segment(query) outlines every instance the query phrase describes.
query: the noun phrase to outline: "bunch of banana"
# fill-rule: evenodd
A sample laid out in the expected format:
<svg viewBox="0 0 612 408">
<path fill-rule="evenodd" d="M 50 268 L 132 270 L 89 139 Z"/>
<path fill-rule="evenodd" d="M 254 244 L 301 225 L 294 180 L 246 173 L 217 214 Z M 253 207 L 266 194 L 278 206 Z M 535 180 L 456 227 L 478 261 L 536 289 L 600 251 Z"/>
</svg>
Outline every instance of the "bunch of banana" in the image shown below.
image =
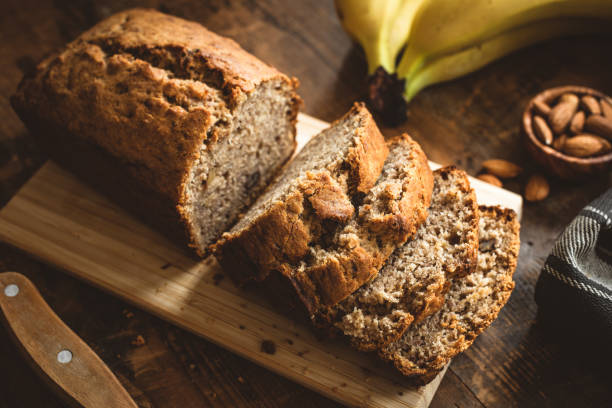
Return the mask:
<svg viewBox="0 0 612 408">
<path fill-rule="evenodd" d="M 405 116 L 405 104 L 426 86 L 453 79 L 474 71 L 493 61 L 518 49 L 553 38 L 575 34 L 612 31 L 612 0 L 336 0 L 336 7 L 343 27 L 364 49 L 368 63 L 371 105 L 392 122 Z M 401 60 L 396 63 L 401 52 Z"/>
</svg>

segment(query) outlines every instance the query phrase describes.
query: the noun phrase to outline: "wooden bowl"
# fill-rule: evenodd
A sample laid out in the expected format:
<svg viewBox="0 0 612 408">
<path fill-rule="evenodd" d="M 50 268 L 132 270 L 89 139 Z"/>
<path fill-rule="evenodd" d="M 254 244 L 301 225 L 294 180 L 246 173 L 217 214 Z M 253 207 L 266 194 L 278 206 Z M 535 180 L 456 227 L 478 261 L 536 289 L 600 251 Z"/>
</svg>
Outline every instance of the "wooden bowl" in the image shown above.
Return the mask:
<svg viewBox="0 0 612 408">
<path fill-rule="evenodd" d="M 600 92 L 590 88 L 578 86 L 564 86 L 549 89 L 544 91 L 537 95 L 530 101 L 525 110 L 523 116 L 522 125 L 525 144 L 527 149 L 533 158 L 549 173 L 564 179 L 576 180 L 584 178 L 591 175 L 602 174 L 608 171 L 612 165 L 612 152 L 599 156 L 584 158 L 579 158 L 567 155 L 560 151 L 556 150 L 550 146 L 545 145 L 539 140 L 534 131 L 532 125 L 532 118 L 534 107 L 534 102 L 538 100 L 546 102 L 550 106 L 553 101 L 563 94 L 570 92 L 579 96 L 586 95 L 591 95 L 599 99 L 604 98 L 610 101 L 610 97 Z"/>
</svg>

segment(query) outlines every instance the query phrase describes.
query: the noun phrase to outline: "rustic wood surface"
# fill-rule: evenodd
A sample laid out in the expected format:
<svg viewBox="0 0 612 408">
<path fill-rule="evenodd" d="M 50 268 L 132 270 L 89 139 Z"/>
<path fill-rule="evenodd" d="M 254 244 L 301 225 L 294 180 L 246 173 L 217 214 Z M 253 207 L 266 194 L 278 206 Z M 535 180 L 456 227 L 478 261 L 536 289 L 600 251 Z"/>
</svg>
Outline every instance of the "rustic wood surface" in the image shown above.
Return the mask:
<svg viewBox="0 0 612 408">
<path fill-rule="evenodd" d="M 290 2 L 280 0 L 252 1 L 176 1 L 4 0 L 0 5 L 0 113 L 0 202 L 4 204 L 46 159 L 10 107 L 8 100 L 23 73 L 31 69 L 35 62 L 110 13 L 134 6 L 148 6 L 198 21 L 220 33 L 232 37 L 257 56 L 301 80 L 306 113 L 330 121 L 346 111 L 352 102 L 363 97 L 365 61 L 338 25 L 331 0 Z M 117 299 L 38 262 L 7 245 L 0 245 L 0 270 L 16 270 L 31 278 L 56 313 L 98 353 L 141 406 L 170 407 L 233 406 L 303 406 L 332 407 L 335 403 L 182 330 L 131 307 Z M 543 202 L 524 206 L 521 255 L 517 272 L 515 292 L 497 320 L 468 351 L 454 360 L 431 406 L 435 407 L 580 406 L 607 406 L 612 398 L 610 370 L 582 351 L 579 345 L 566 343 L 561 336 L 548 331 L 538 318 L 533 293 L 539 270 L 556 237 L 581 207 L 611 186 L 612 182 L 608 173 L 581 183 L 552 182 L 551 196 Z M 558 40 L 526 49 L 499 61 L 471 76 L 425 90 L 412 101 L 406 125 L 383 131 L 388 136 L 407 130 L 417 139 L 434 162 L 457 164 L 476 175 L 483 160 L 496 157 L 514 160 L 531 172 L 536 171 L 519 140 L 520 115 L 528 99 L 547 87 L 571 84 L 589 86 L 612 95 L 612 55 L 609 51 L 610 38 L 591 36 Z M 0 335 L 3 375 L 0 384 L 0 407 L 63 407 L 63 403 L 39 379 L 19 355 L 7 335 Z M 508 183 L 507 187 L 520 192 L 524 178 Z M 141 335 L 146 344 L 135 340 Z"/>
</svg>

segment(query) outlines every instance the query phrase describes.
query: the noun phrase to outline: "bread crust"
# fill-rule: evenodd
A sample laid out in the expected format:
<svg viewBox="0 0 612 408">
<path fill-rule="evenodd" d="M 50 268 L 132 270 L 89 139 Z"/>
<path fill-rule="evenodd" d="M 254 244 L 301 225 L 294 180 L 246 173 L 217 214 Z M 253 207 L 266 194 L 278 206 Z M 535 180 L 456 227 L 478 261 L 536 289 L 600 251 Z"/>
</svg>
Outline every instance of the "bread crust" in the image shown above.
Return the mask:
<svg viewBox="0 0 612 408">
<path fill-rule="evenodd" d="M 213 149 L 219 135 L 217 124 L 228 119 L 241 103 L 260 85 L 269 81 L 281 82 L 291 95 L 291 106 L 287 115 L 293 127 L 293 136 L 295 146 L 295 124 L 301 100 L 294 91 L 298 84 L 297 80 L 289 78 L 245 51 L 231 39 L 218 36 L 198 24 L 152 10 L 132 9 L 114 15 L 99 23 L 68 44 L 63 51 L 42 61 L 32 76 L 23 79 L 11 100 L 13 107 L 32 132 L 51 153 L 51 157 L 89 182 L 99 184 L 103 191 L 138 216 L 176 237 L 182 235 L 202 255 L 206 254 L 196 244 L 186 208 L 187 200 L 186 190 L 190 169 L 200 156 L 202 145 Z M 132 194 L 116 186 L 108 185 L 84 159 L 69 160 L 69 154 L 81 154 L 94 150 L 99 155 L 94 158 L 110 176 L 130 179 L 122 183 L 137 187 L 139 194 Z M 163 202 L 165 221 L 160 223 L 146 209 L 149 204 Z M 81 152 L 70 152 L 70 144 L 85 146 Z M 68 146 L 56 146 L 58 141 Z"/>
<path fill-rule="evenodd" d="M 392 364 L 414 385 L 423 385 L 433 380 L 456 355 L 466 350 L 484 330 L 490 326 L 508 300 L 514 287 L 513 275 L 517 265 L 520 246 L 520 225 L 514 211 L 497 206 L 479 206 L 480 216 L 496 219 L 505 225 L 509 230 L 508 242 L 504 265 L 502 265 L 504 272 L 503 281 L 498 283 L 496 287 L 496 303 L 483 314 L 478 314 L 478 322 L 470 322 L 470 330 L 464 330 L 454 344 L 443 353 L 438 355 L 424 366 L 420 367 L 393 352 L 386 349 L 379 351 L 379 356 Z"/>
<path fill-rule="evenodd" d="M 311 174 L 285 199 L 270 206 L 265 213 L 243 230 L 226 233 L 214 247 L 213 252 L 224 268 L 240 285 L 252 280 L 269 283 L 271 293 L 295 293 L 285 304 L 289 307 L 302 307 L 309 316 L 339 302 L 376 274 L 392 251 L 407 239 L 425 219 L 433 185 L 433 178 L 423 151 L 407 134 L 389 143 L 390 145 L 403 144 L 411 148 L 414 171 L 404 182 L 402 191 L 383 191 L 375 202 L 387 209 L 381 214 L 376 213 L 372 205 L 362 204 L 360 214 L 354 202 L 366 191 L 372 188 L 381 171 L 387 147 L 373 120 L 363 105 L 357 103 L 348 114 L 367 113 L 366 119 L 357 135 L 357 144 L 349 151 L 343 168 L 348 167 L 348 191 L 344 194 L 336 193 L 332 199 L 314 201 L 312 192 L 334 191 L 343 181 L 343 175 Z M 314 247 L 325 247 L 332 244 L 335 256 L 326 257 L 299 268 Z M 353 212 L 355 219 L 337 217 L 339 207 L 343 217 Z M 371 244 L 374 240 L 381 244 Z"/>
</svg>

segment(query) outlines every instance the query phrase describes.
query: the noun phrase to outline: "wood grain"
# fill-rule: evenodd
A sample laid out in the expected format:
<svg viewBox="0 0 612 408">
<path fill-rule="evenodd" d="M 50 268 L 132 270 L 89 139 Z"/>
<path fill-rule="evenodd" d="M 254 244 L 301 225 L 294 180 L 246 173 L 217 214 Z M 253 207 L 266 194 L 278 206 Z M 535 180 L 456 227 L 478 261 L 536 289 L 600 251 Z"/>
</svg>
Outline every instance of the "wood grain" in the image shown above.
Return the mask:
<svg viewBox="0 0 612 408">
<path fill-rule="evenodd" d="M 248 293 L 237 289 L 227 280 L 217 281 L 223 273 L 213 257 L 198 261 L 154 231 L 133 218 L 50 161 L 31 179 L 0 213 L 0 238 L 5 241 L 106 290 L 118 295 L 132 303 L 214 342 L 261 365 L 338 401 L 355 406 L 364 404 L 375 407 L 427 407 L 432 398 L 443 374 L 427 386 L 414 389 L 405 385 L 401 376 L 369 355 L 356 352 L 338 342 L 317 340 L 307 327 L 295 323 L 270 307 L 257 293 Z M 482 183 L 476 183 L 475 187 L 479 200 L 509 207 L 520 213 L 521 199 L 519 195 Z M 301 114 L 298 124 L 298 144 L 300 148 L 313 136 L 328 125 L 324 122 Z"/>
<path fill-rule="evenodd" d="M 130 396 L 102 360 L 57 316 L 43 299 L 34 285 L 24 275 L 14 272 L 0 273 L 0 308 L 3 314 L 5 324 L 14 337 L 18 346 L 40 375 L 70 403 L 76 406 L 88 408 L 109 407 L 128 408 L 137 406 Z M 60 353 L 68 353 L 69 358 L 60 359 Z"/>
</svg>

